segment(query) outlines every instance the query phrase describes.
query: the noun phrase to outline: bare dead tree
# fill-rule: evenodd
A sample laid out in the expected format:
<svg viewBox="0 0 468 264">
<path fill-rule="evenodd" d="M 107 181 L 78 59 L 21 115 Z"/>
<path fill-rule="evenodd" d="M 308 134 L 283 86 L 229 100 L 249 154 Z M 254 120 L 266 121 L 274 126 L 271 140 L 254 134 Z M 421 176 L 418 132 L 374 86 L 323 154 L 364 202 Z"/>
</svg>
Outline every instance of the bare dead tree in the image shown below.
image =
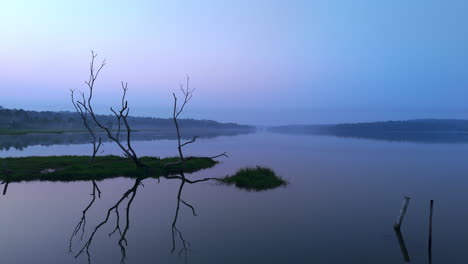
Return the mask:
<svg viewBox="0 0 468 264">
<path fill-rule="evenodd" d="M 106 64 L 105 58 L 97 68 L 95 66 L 95 60 L 98 55 L 92 51 L 91 54 L 92 55 L 89 69 L 90 72 L 88 81 L 85 81 L 89 91 L 88 96 L 85 101 L 88 104 L 78 101 L 77 104 L 80 105 L 90 115 L 98 127 L 104 130 L 109 138 L 116 143 L 123 152 L 126 157 L 132 159 L 138 167 L 147 167 L 141 163 L 131 144 L 131 128 L 128 122 L 128 117 L 130 109 L 126 98 L 128 87 L 128 83 L 121 82 L 121 87 L 123 91 L 121 102 L 120 110 L 115 110 L 111 107 L 110 109 L 117 119 L 117 131 L 115 132 L 110 128 L 104 125 L 97 117 L 94 111 L 92 104 L 93 93 L 96 81 L 101 71 Z M 125 143 L 121 143 L 122 124 L 125 128 Z"/>
<path fill-rule="evenodd" d="M 167 164 L 168 165 L 180 165 L 179 176 L 167 176 L 166 178 L 172 179 L 177 178 L 181 180 L 181 184 L 179 187 L 177 198 L 176 211 L 174 219 L 172 223 L 172 248 L 171 253 L 175 252 L 176 244 L 176 236 L 178 236 L 181 241 L 182 245 L 179 255 L 182 253 L 187 257 L 188 246 L 191 244 L 183 237 L 182 233 L 177 226 L 177 222 L 181 203 L 185 205 L 191 209 L 194 216 L 196 216 L 195 208 L 181 198 L 182 190 L 186 182 L 193 184 L 194 183 L 212 180 L 221 180 L 218 178 L 206 178 L 199 180 L 192 181 L 187 179 L 184 172 L 185 162 L 193 158 L 193 157 L 186 158 L 183 153 L 183 148 L 186 146 L 195 142 L 198 136 L 194 136 L 191 140 L 182 143 L 181 137 L 181 133 L 178 119 L 189 101 L 192 99 L 195 89 L 190 89 L 190 79 L 187 75 L 185 85 L 180 83 L 180 89 L 183 96 L 183 100 L 180 106 L 178 106 L 178 99 L 175 93 L 173 93 L 174 102 L 173 109 L 173 114 L 172 118 L 176 129 L 177 136 L 178 150 L 180 161 L 175 163 Z M 223 156 L 228 157 L 225 152 L 210 158 L 215 158 Z"/>
<path fill-rule="evenodd" d="M 90 75 L 89 79 L 86 83 L 89 89 L 89 93 L 87 99 L 82 92 L 83 101 L 75 101 L 72 94 L 72 100 L 78 111 L 83 113 L 84 115 L 89 114 L 98 127 L 104 130 L 107 134 L 109 138 L 117 144 L 127 157 L 133 160 L 138 167 L 147 167 L 140 162 L 137 155 L 131 145 L 131 129 L 127 120 L 129 112 L 128 102 L 126 100 L 127 84 L 122 82 L 121 84 L 123 91 L 120 110 L 116 111 L 111 107 L 111 110 L 114 114 L 117 120 L 117 130 L 114 134 L 110 128 L 103 125 L 98 119 L 92 107 L 93 89 L 100 72 L 105 65 L 105 59 L 96 70 L 95 64 L 96 55 L 93 51 L 90 66 Z M 181 196 L 183 188 L 186 182 L 191 184 L 213 180 L 222 180 L 219 178 L 206 178 L 198 180 L 191 180 L 187 179 L 184 173 L 185 162 L 194 158 L 190 157 L 186 158 L 183 153 L 183 147 L 195 142 L 197 138 L 196 136 L 186 142 L 182 142 L 180 128 L 178 119 L 187 104 L 192 98 L 194 90 L 190 90 L 189 85 L 189 79 L 188 75 L 186 85 L 181 84 L 180 86 L 184 99 L 179 108 L 175 92 L 173 95 L 174 99 L 173 120 L 176 128 L 179 156 L 180 160 L 175 163 L 167 164 L 164 166 L 179 165 L 179 175 L 172 175 L 162 176 L 168 179 L 178 179 L 182 181 L 178 191 L 175 217 L 172 223 L 173 249 L 170 251 L 174 253 L 176 236 L 180 238 L 182 242 L 182 248 L 180 252 L 188 252 L 189 242 L 183 237 L 181 232 L 177 227 L 177 221 L 180 209 L 180 204 L 183 204 L 191 209 L 194 216 L 196 216 L 195 208 L 190 204 L 183 200 Z M 125 192 L 121 198 L 111 207 L 109 208 L 105 217 L 93 230 L 84 244 L 75 256 L 76 259 L 85 252 L 88 257 L 88 262 L 91 263 L 90 247 L 97 232 L 109 221 L 113 211 L 116 219 L 116 226 L 109 235 L 118 234 L 120 235 L 118 243 L 122 253 L 121 263 L 124 263 L 126 259 L 126 247 L 128 244 L 126 236 L 130 226 L 130 208 L 139 186 L 143 185 L 141 181 L 147 177 L 137 178 L 133 186 Z M 94 195 L 91 203 L 83 212 L 83 216 L 74 231 L 72 237 L 78 233 L 80 229 L 84 231 L 84 226 L 86 223 L 86 212 L 91 206 L 95 199 Z M 123 229 L 121 228 L 119 207 L 125 199 L 128 199 L 125 214 L 125 225 Z M 125 126 L 126 138 L 126 144 L 121 143 L 121 139 L 122 125 Z M 226 152 L 212 157 L 212 159 L 223 156 L 227 156 Z M 93 193 L 98 190 L 97 185 L 93 185 Z"/>
<path fill-rule="evenodd" d="M 91 194 L 92 198 L 90 202 L 85 208 L 82 212 L 82 216 L 80 220 L 76 226 L 70 238 L 69 243 L 69 251 L 71 254 L 72 250 L 72 245 L 74 237 L 81 231 L 80 241 L 81 240 L 82 240 L 85 232 L 86 220 L 87 211 L 91 208 L 94 203 L 96 199 L 96 195 L 97 195 L 99 199 L 101 196 L 101 192 L 98 186 L 94 180 L 92 180 L 92 183 L 93 189 Z"/>
<path fill-rule="evenodd" d="M 102 138 L 100 137 L 97 139 L 96 133 L 94 132 L 89 123 L 88 117 L 87 104 L 84 93 L 82 92 L 81 91 L 82 101 L 76 100 L 75 101 L 74 94 L 75 90 L 71 89 L 71 100 L 73 104 L 76 111 L 81 118 L 83 122 L 83 124 L 91 135 L 92 139 L 93 150 L 92 155 L 90 162 L 94 162 L 96 155 L 98 152 L 102 144 Z"/>
<path fill-rule="evenodd" d="M 182 172 L 186 161 L 193 159 L 195 157 L 184 157 L 183 150 L 184 147 L 195 142 L 198 137 L 194 136 L 192 139 L 185 142 L 182 142 L 181 136 L 181 132 L 178 120 L 181 114 L 185 108 L 188 102 L 192 99 L 195 89 L 190 89 L 190 79 L 187 75 L 185 84 L 180 83 L 180 90 L 183 96 L 183 100 L 180 106 L 178 104 L 178 99 L 175 93 L 173 93 L 174 102 L 173 107 L 173 112 L 172 119 L 176 129 L 178 148 L 177 146 L 180 160 L 178 162 L 170 163 L 166 164 L 165 166 L 181 165 L 181 170 Z M 212 159 L 217 158 L 223 156 L 228 157 L 225 151 L 224 153 L 210 157 L 208 157 Z M 185 174 L 184 176 L 183 171 L 180 176 L 185 179 Z M 216 179 L 215 177 L 211 179 Z"/>
</svg>

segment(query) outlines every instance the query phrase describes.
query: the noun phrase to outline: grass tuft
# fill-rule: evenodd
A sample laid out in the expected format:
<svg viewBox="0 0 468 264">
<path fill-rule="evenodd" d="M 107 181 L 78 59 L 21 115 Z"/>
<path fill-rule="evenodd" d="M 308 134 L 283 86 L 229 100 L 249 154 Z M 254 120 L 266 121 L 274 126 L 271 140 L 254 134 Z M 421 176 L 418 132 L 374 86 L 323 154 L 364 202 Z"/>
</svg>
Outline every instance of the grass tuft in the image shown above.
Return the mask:
<svg viewBox="0 0 468 264">
<path fill-rule="evenodd" d="M 276 175 L 274 171 L 269 168 L 258 166 L 254 168 L 245 168 L 241 169 L 231 176 L 227 176 L 221 181 L 227 184 L 235 184 L 236 187 L 255 191 L 259 191 L 277 188 L 278 187 L 287 185 L 287 182 L 279 176 Z"/>
</svg>

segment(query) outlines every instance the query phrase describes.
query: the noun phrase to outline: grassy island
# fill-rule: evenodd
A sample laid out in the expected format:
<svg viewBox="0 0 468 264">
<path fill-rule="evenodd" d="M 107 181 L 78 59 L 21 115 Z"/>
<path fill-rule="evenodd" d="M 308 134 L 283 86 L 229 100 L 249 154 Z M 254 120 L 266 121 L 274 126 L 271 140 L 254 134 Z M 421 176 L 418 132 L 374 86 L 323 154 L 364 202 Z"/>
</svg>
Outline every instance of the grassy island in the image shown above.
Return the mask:
<svg viewBox="0 0 468 264">
<path fill-rule="evenodd" d="M 167 165 L 177 163 L 180 159 L 177 157 L 163 158 L 153 157 L 141 157 L 140 161 L 148 167 L 146 168 L 137 167 L 132 160 L 118 156 L 110 155 L 108 156 L 97 156 L 92 164 L 89 156 L 57 156 L 5 158 L 0 158 L 0 182 L 5 182 L 10 183 L 28 181 L 59 181 L 63 182 L 101 180 L 120 177 L 134 178 L 143 177 L 148 177 L 157 178 L 163 176 L 176 174 L 180 169 L 179 165 Z M 231 176 L 227 176 L 218 180 L 222 183 L 229 185 L 234 185 L 239 188 L 248 190 L 259 191 L 272 189 L 288 184 L 285 180 L 276 175 L 274 171 L 268 168 L 258 166 L 254 168 L 245 168 L 241 169 Z M 218 162 L 210 158 L 204 157 L 192 157 L 185 162 L 184 172 L 189 173 L 195 172 L 215 166 Z"/>
<path fill-rule="evenodd" d="M 97 156 L 91 165 L 89 156 L 47 156 L 45 157 L 36 157 L 0 158 L 0 181 L 14 182 L 29 181 L 76 181 L 99 180 L 118 177 L 128 177 L 132 178 L 149 176 L 155 178 L 174 173 L 180 165 L 174 165 L 166 166 L 166 164 L 180 161 L 177 157 L 161 159 L 157 157 L 141 157 L 140 161 L 149 167 L 147 169 L 138 167 L 129 159 L 118 156 Z M 212 167 L 218 163 L 214 159 L 202 157 L 196 157 L 186 161 L 184 171 L 189 173 Z"/>
<path fill-rule="evenodd" d="M 287 182 L 279 176 L 277 176 L 275 172 L 268 168 L 258 166 L 254 168 L 245 168 L 241 169 L 231 176 L 226 176 L 222 181 L 227 184 L 235 184 L 236 187 L 248 190 L 259 191 L 277 188 L 278 187 L 287 185 Z"/>
</svg>

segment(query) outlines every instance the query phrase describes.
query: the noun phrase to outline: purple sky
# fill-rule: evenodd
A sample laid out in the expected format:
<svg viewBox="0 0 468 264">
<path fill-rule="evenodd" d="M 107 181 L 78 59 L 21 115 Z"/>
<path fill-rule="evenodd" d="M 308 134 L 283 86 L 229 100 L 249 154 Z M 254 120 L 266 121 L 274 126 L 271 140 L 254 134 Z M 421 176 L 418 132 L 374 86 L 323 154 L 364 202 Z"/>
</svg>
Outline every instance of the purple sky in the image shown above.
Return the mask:
<svg viewBox="0 0 468 264">
<path fill-rule="evenodd" d="M 0 75 L 2 95 L 0 106 L 38 110 L 72 110 L 69 95 L 69 88 L 84 89 L 91 48 L 109 61 L 96 87 L 96 108 L 102 113 L 108 113 L 109 106 L 118 104 L 120 80 L 129 82 L 129 99 L 133 115 L 167 117 L 171 114 L 172 94 L 188 73 L 197 91 L 185 117 L 189 117 L 263 125 L 303 123 L 319 123 L 436 117 L 467 118 L 468 114 L 466 99 L 468 95 L 468 18 L 464 11 L 468 9 L 467 1 L 366 1 L 362 0 L 284 1 L 265 0 L 209 1 L 25 1 L 0 1 Z"/>
</svg>

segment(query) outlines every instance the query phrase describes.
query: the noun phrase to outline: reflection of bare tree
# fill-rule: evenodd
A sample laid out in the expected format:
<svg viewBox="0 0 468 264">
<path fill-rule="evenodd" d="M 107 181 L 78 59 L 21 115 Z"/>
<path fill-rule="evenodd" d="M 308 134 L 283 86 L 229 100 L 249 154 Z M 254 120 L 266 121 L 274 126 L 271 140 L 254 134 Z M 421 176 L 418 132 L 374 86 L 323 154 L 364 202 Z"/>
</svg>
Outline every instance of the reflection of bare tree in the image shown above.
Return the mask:
<svg viewBox="0 0 468 264">
<path fill-rule="evenodd" d="M 399 229 L 395 229 L 395 231 L 399 244 L 403 257 L 405 262 L 410 262 L 410 258 L 407 247 L 406 246 L 404 239 L 400 230 Z"/>
<path fill-rule="evenodd" d="M 432 200 L 430 200 L 430 209 L 429 230 L 428 247 L 428 254 L 429 264 L 432 264 L 432 227 L 433 211 L 434 201 Z"/>
<path fill-rule="evenodd" d="M 100 229 L 109 222 L 113 214 L 115 215 L 115 227 L 109 235 L 110 238 L 113 234 L 118 234 L 118 242 L 121 252 L 121 263 L 125 263 L 126 257 L 126 247 L 129 245 L 126 237 L 130 226 L 130 209 L 138 190 L 139 186 L 143 186 L 142 181 L 147 178 L 137 178 L 131 188 L 127 190 L 115 204 L 107 210 L 105 218 L 93 228 L 88 238 L 75 255 L 76 258 L 85 253 L 88 259 L 88 263 L 91 263 L 91 255 L 90 250 L 93 240 Z M 181 244 L 179 255 L 183 254 L 186 260 L 190 245 L 190 244 L 184 237 L 177 225 L 181 204 L 187 206 L 191 211 L 194 216 L 197 216 L 194 206 L 189 203 L 182 198 L 183 189 L 186 183 L 191 184 L 211 180 L 217 178 L 208 178 L 200 180 L 192 181 L 183 178 L 179 176 L 162 176 L 167 179 L 175 179 L 180 180 L 180 183 L 177 194 L 177 200 L 175 214 L 172 223 L 172 245 L 171 254 L 176 250 L 177 239 L 179 239 Z M 72 244 L 73 240 L 81 230 L 81 241 L 85 233 L 86 217 L 87 211 L 91 208 L 95 201 L 96 197 L 100 198 L 101 191 L 93 180 L 93 190 L 91 194 L 92 198 L 89 204 L 82 212 L 82 217 L 75 228 L 70 239 L 69 246 L 70 253 L 72 250 Z M 125 200 L 126 202 L 124 221 L 121 221 L 122 212 L 120 210 Z"/>
<path fill-rule="evenodd" d="M 178 191 L 176 209 L 175 215 L 172 224 L 172 246 L 171 253 L 175 252 L 176 246 L 176 237 L 179 237 L 182 246 L 179 252 L 179 257 L 183 252 L 184 254 L 185 261 L 187 258 L 187 253 L 189 249 L 187 248 L 191 245 L 190 244 L 183 236 L 182 232 L 178 229 L 177 225 L 178 215 L 179 217 L 180 204 L 182 203 L 187 206 L 191 209 L 194 216 L 198 216 L 197 215 L 193 206 L 182 199 L 181 198 L 182 191 L 186 181 L 182 179 Z"/>
<path fill-rule="evenodd" d="M 141 183 L 144 178 L 136 178 L 133 186 L 125 192 L 122 196 L 113 206 L 108 209 L 105 219 L 96 226 L 85 243 L 79 251 L 75 256 L 75 259 L 85 252 L 88 258 L 88 262 L 91 263 L 90 247 L 94 238 L 96 234 L 109 220 L 111 216 L 112 212 L 114 212 L 116 216 L 116 226 L 113 231 L 108 235 L 111 236 L 115 233 L 119 234 L 118 244 L 121 250 L 122 257 L 121 259 L 121 263 L 124 263 L 126 258 L 126 249 L 127 243 L 126 235 L 130 225 L 130 208 L 133 201 L 134 201 L 138 187 L 143 184 Z M 120 223 L 120 218 L 119 207 L 128 197 L 125 213 L 125 225 L 122 231 Z"/>
<path fill-rule="evenodd" d="M 72 252 L 72 243 L 74 238 L 79 232 L 81 229 L 81 233 L 80 240 L 82 240 L 85 232 L 86 221 L 86 217 L 87 211 L 91 208 L 94 203 L 96 199 L 96 195 L 97 195 L 99 199 L 101 196 L 101 192 L 98 186 L 94 180 L 92 180 L 92 183 L 93 189 L 91 194 L 92 198 L 90 202 L 85 208 L 82 212 L 82 217 L 76 226 L 70 238 L 69 245 L 69 252 Z"/>
</svg>

